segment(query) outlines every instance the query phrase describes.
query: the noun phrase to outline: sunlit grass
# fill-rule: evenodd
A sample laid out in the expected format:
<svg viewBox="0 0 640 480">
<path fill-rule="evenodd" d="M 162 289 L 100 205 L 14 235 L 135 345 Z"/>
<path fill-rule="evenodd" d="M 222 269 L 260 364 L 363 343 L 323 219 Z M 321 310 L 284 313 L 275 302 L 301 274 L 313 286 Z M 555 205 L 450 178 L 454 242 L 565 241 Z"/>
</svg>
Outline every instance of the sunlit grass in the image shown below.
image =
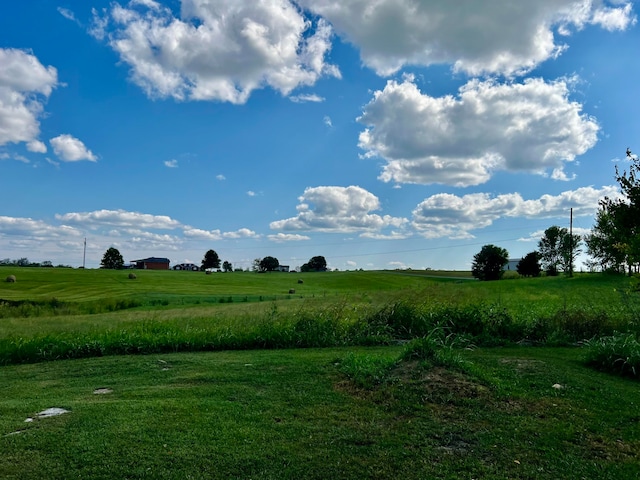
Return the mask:
<svg viewBox="0 0 640 480">
<path fill-rule="evenodd" d="M 0 477 L 25 479 L 196 478 L 318 479 L 331 478 L 435 478 L 532 479 L 585 478 L 636 479 L 640 457 L 636 382 L 592 371 L 580 364 L 581 349 L 518 348 L 460 351 L 468 372 L 432 366 L 417 360 L 397 361 L 404 349 L 399 347 L 227 352 L 125 356 L 2 367 L 0 407 Z M 69 410 L 69 414 L 25 424 L 24 419 L 54 405 Z M 109 387 L 111 394 L 95 395 L 94 390 Z"/>
</svg>

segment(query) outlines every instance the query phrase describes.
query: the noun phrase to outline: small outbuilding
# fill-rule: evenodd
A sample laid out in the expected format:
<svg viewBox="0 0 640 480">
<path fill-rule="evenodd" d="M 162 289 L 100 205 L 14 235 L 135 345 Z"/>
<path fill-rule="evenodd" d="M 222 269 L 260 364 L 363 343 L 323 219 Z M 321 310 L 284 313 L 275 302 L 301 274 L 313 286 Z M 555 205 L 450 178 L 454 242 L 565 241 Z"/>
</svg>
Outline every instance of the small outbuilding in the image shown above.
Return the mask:
<svg viewBox="0 0 640 480">
<path fill-rule="evenodd" d="M 509 259 L 507 265 L 506 263 L 505 270 L 508 271 L 517 271 L 517 266 L 518 264 L 521 260 L 521 258 L 516 258 L 514 259 Z"/>
<path fill-rule="evenodd" d="M 159 270 L 169 270 L 170 260 L 166 258 L 156 257 L 151 257 L 146 259 L 136 260 L 132 261 L 136 269 Z"/>
</svg>

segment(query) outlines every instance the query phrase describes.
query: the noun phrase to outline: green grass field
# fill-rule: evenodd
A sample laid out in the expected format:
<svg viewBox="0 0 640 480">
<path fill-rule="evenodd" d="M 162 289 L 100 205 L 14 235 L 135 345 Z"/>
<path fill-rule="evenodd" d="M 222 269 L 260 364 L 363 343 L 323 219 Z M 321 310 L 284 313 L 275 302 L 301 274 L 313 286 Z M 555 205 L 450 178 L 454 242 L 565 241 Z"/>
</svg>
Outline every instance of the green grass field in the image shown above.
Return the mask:
<svg viewBox="0 0 640 480">
<path fill-rule="evenodd" d="M 637 479 L 640 474 L 640 417 L 638 407 L 638 293 L 628 277 L 587 274 L 565 277 L 476 282 L 463 272 L 336 272 L 293 274 L 216 273 L 136 271 L 137 279 L 129 280 L 127 271 L 0 268 L 0 280 L 15 274 L 17 282 L 0 284 L 0 478 L 31 479 L 106 478 L 330 478 Z M 65 415 L 24 422 L 50 406 L 69 410 Z M 98 388 L 108 388 L 110 393 L 94 394 Z"/>
</svg>

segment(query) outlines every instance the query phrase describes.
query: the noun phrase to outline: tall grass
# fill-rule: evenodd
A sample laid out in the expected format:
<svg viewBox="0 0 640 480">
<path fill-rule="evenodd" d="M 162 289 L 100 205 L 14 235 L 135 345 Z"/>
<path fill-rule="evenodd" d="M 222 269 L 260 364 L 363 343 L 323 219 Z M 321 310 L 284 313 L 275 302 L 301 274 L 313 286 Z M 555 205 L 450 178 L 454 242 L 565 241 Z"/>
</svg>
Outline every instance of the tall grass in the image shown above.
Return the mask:
<svg viewBox="0 0 640 480">
<path fill-rule="evenodd" d="M 436 331 L 445 339 L 482 346 L 518 344 L 537 345 L 588 345 L 595 351 L 601 337 L 611 338 L 605 346 L 631 345 L 630 341 L 619 341 L 619 335 L 640 335 L 640 293 L 625 277 L 601 275 L 579 275 L 574 278 L 521 279 L 502 282 L 476 282 L 427 278 L 423 274 L 391 272 L 326 272 L 322 274 L 278 275 L 231 274 L 205 275 L 170 272 L 141 272 L 135 283 L 127 279 L 123 272 L 21 269 L 17 283 L 0 284 L 0 320 L 0 364 L 18 363 L 108 355 L 232 349 L 259 349 L 386 345 L 415 341 L 417 350 L 432 348 L 427 339 Z M 632 352 L 592 361 L 603 368 L 637 371 Z M 297 294 L 285 294 L 295 285 Z M 297 284 L 298 276 L 305 278 L 303 283 Z"/>
<path fill-rule="evenodd" d="M 586 363 L 600 370 L 607 371 L 630 377 L 640 378 L 640 342 L 637 335 L 628 333 L 626 334 L 618 334 L 594 339 L 586 343 L 587 351 L 585 358 Z"/>
<path fill-rule="evenodd" d="M 402 301 L 380 307 L 358 308 L 343 302 L 321 308 L 281 309 L 275 301 L 269 309 L 236 324 L 223 324 L 213 321 L 193 323 L 176 320 L 150 320 L 91 331 L 59 331 L 27 338 L 15 334 L 0 340 L 0 364 L 22 363 L 61 359 L 123 354 L 145 354 L 166 352 L 251 349 L 298 348 L 358 345 L 386 345 L 418 339 L 428 348 L 427 338 L 435 339 L 433 331 L 441 332 L 437 342 L 442 343 L 447 338 L 480 346 L 489 346 L 519 343 L 528 343 L 562 345 L 579 343 L 614 331 L 632 332 L 635 325 L 633 317 L 612 317 L 600 310 L 560 310 L 546 317 L 541 317 L 533 324 L 521 322 L 500 305 L 485 303 L 468 305 L 416 304 Z"/>
</svg>

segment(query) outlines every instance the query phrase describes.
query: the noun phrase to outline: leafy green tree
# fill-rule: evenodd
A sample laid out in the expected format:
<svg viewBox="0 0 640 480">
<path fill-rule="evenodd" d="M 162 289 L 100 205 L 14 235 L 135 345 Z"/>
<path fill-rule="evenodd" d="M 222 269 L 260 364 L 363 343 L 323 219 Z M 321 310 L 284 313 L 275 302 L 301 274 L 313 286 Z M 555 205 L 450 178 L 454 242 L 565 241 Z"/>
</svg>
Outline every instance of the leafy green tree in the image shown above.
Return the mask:
<svg viewBox="0 0 640 480">
<path fill-rule="evenodd" d="M 585 242 L 587 246 L 587 252 L 593 260 L 590 263 L 604 271 L 609 271 L 624 272 L 626 264 L 626 255 L 624 238 L 626 237 L 626 229 L 624 225 L 618 225 L 617 217 L 613 211 L 615 207 L 611 205 L 601 203 L 600 209 L 596 216 L 596 222 L 590 233 L 585 236 Z"/>
<path fill-rule="evenodd" d="M 218 255 L 214 250 L 211 249 L 206 252 L 204 257 L 201 263 L 202 270 L 209 269 L 218 269 L 220 266 L 220 259 Z"/>
<path fill-rule="evenodd" d="M 621 173 L 616 166 L 615 173 L 615 178 L 620 187 L 622 198 L 611 199 L 607 197 L 600 201 L 600 208 L 596 218 L 596 224 L 591 233 L 586 239 L 588 252 L 602 267 L 628 271 L 629 275 L 638 270 L 640 262 L 640 158 L 628 149 L 626 153 L 631 162 L 629 170 Z"/>
<path fill-rule="evenodd" d="M 255 258 L 252 263 L 251 271 L 258 272 L 260 271 L 260 266 L 262 259 L 258 258 Z"/>
<path fill-rule="evenodd" d="M 222 267 L 224 272 L 231 272 L 233 271 L 233 267 L 231 263 L 228 261 L 224 261 Z"/>
<path fill-rule="evenodd" d="M 560 246 L 560 251 L 561 257 L 559 266 L 564 272 L 571 275 L 575 264 L 575 260 L 581 251 L 582 239 L 580 235 L 570 233 L 567 230 L 561 239 Z"/>
<path fill-rule="evenodd" d="M 538 246 L 541 260 L 548 276 L 556 276 L 558 273 L 558 264 L 559 266 L 561 256 L 560 251 L 560 244 L 563 233 L 561 228 L 557 226 L 553 226 L 546 229 L 543 236 L 539 241 Z"/>
<path fill-rule="evenodd" d="M 571 267 L 574 263 L 575 259 L 580 252 L 581 239 L 580 235 L 572 234 L 564 227 L 553 226 L 546 229 L 538 244 L 540 259 L 545 270 L 548 276 L 557 276 L 559 271 L 570 272 Z"/>
<path fill-rule="evenodd" d="M 504 267 L 508 262 L 509 255 L 506 249 L 490 244 L 482 247 L 481 251 L 475 255 L 472 265 L 472 275 L 476 278 L 487 281 L 492 280 L 499 280 L 502 276 L 504 272 Z"/>
<path fill-rule="evenodd" d="M 321 256 L 315 256 L 310 259 L 308 263 L 303 264 L 300 268 L 302 272 L 306 272 L 313 271 L 317 272 L 322 271 L 327 271 L 327 263 L 325 257 Z"/>
<path fill-rule="evenodd" d="M 124 266 L 124 260 L 118 249 L 111 247 L 104 253 L 101 263 L 101 268 L 106 269 L 122 269 Z"/>
<path fill-rule="evenodd" d="M 541 270 L 539 259 L 539 254 L 537 251 L 533 251 L 524 256 L 518 263 L 516 267 L 517 272 L 521 275 L 527 277 L 539 277 Z"/>
<path fill-rule="evenodd" d="M 260 262 L 259 267 L 261 272 L 265 272 L 277 270 L 279 266 L 279 262 L 277 258 L 270 256 L 268 256 L 263 258 Z"/>
</svg>

